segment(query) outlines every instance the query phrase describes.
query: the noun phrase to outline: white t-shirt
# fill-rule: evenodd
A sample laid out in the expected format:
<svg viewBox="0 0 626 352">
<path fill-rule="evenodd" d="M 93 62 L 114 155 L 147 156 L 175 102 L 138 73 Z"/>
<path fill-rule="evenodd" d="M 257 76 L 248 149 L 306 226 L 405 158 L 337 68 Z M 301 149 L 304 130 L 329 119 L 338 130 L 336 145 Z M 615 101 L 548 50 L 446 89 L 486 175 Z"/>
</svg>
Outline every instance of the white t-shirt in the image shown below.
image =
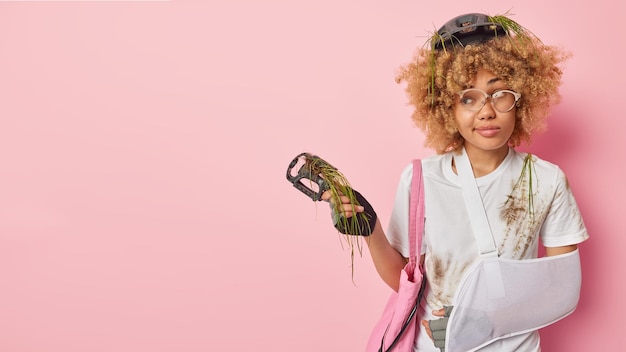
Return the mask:
<svg viewBox="0 0 626 352">
<path fill-rule="evenodd" d="M 578 208 L 564 173 L 555 165 L 533 156 L 527 159 L 527 154 L 518 152 L 511 148 L 507 156 L 498 168 L 489 174 L 475 179 L 482 197 L 489 222 L 500 257 L 512 259 L 528 259 L 538 257 L 539 238 L 547 248 L 577 244 L 587 239 L 588 235 Z M 425 269 L 428 282 L 425 298 L 422 302 L 422 314 L 418 319 L 437 319 L 430 313 L 452 303 L 457 287 L 466 272 L 479 258 L 479 250 L 473 234 L 457 176 L 452 169 L 453 153 L 444 154 L 422 159 L 425 197 L 425 235 L 421 252 L 426 255 Z M 390 244 L 406 257 L 409 255 L 408 225 L 409 195 L 413 169 L 411 164 L 402 172 L 387 233 Z M 485 347 L 480 351 L 540 351 L 538 332 L 527 334 L 505 339 Z M 417 352 L 439 352 L 422 328 L 418 335 Z"/>
</svg>

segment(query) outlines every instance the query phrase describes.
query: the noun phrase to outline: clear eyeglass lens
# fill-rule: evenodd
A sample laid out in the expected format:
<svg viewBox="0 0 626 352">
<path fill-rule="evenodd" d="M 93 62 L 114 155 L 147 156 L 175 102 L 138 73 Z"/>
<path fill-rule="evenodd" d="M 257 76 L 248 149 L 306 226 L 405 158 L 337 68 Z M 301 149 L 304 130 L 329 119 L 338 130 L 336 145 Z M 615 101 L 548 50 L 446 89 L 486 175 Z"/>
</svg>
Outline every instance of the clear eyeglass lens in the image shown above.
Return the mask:
<svg viewBox="0 0 626 352">
<path fill-rule="evenodd" d="M 515 95 L 509 91 L 496 91 L 490 96 L 481 90 L 475 89 L 471 89 L 464 91 L 460 98 L 461 105 L 469 110 L 474 111 L 478 111 L 482 109 L 489 97 L 491 98 L 494 108 L 500 112 L 506 112 L 512 109 L 516 102 Z"/>
</svg>

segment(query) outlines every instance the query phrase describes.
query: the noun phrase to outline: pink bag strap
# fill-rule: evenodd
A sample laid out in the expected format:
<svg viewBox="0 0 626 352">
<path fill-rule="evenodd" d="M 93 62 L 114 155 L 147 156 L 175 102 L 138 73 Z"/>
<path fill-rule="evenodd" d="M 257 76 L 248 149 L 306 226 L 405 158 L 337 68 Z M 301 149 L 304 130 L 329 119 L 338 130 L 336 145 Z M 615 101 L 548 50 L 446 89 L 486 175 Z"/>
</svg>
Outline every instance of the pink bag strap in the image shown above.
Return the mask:
<svg viewBox="0 0 626 352">
<path fill-rule="evenodd" d="M 409 225 L 409 245 L 410 247 L 409 262 L 415 265 L 417 258 L 421 253 L 423 232 L 424 232 L 424 199 L 423 182 L 422 165 L 420 159 L 413 159 L 413 174 L 410 192 Z M 420 224 L 416 223 L 418 219 L 420 219 Z"/>
</svg>

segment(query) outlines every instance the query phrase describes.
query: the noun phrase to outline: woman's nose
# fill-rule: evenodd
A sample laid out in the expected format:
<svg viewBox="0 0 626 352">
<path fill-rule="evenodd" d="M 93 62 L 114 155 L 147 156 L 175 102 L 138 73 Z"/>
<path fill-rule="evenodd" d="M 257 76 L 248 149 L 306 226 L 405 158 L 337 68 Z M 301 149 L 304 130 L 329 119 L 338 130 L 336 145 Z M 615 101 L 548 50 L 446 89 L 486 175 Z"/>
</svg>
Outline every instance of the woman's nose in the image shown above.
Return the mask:
<svg viewBox="0 0 626 352">
<path fill-rule="evenodd" d="M 485 104 L 483 106 L 478 112 L 478 117 L 480 120 L 484 120 L 493 119 L 495 116 L 495 110 L 493 106 L 491 98 L 489 97 L 490 98 L 486 98 Z"/>
</svg>

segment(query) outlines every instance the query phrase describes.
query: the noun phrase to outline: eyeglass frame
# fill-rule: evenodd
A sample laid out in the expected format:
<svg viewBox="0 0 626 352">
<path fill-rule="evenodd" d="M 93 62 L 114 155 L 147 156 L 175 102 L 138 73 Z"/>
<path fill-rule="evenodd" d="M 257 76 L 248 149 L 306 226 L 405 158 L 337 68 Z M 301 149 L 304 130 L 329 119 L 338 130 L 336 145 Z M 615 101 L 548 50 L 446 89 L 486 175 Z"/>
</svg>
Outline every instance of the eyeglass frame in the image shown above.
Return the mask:
<svg viewBox="0 0 626 352">
<path fill-rule="evenodd" d="M 489 98 L 493 108 L 497 111 L 501 113 L 505 113 L 511 111 L 518 103 L 521 98 L 522 94 L 511 90 L 506 89 L 502 90 L 498 90 L 490 94 L 480 89 L 476 88 L 470 88 L 463 90 L 456 93 L 459 97 L 460 100 L 467 91 L 478 91 L 483 93 L 484 98 L 480 107 L 476 110 L 469 109 L 469 108 L 461 103 L 462 106 L 469 111 L 477 112 L 481 110 L 485 106 L 487 102 L 487 98 Z M 503 92 L 511 93 L 515 96 L 515 101 L 509 109 L 505 111 L 501 111 L 497 109 L 494 103 L 493 95 L 499 93 Z"/>
</svg>

